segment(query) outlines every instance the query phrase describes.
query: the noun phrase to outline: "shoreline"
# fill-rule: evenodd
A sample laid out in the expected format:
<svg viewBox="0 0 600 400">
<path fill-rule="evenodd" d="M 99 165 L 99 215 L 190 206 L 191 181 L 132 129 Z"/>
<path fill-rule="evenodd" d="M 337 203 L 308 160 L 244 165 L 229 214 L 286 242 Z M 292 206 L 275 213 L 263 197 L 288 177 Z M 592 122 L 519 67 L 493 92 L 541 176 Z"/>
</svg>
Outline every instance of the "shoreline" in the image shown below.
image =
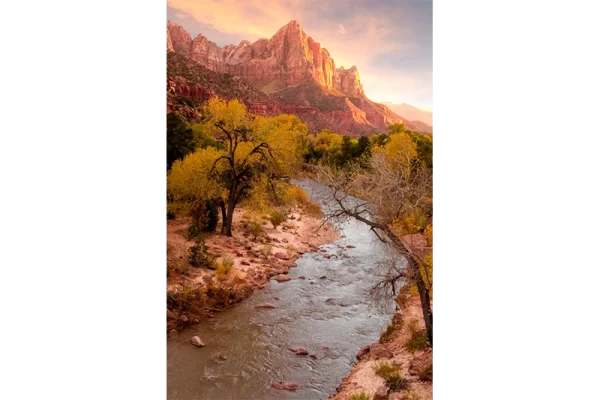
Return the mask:
<svg viewBox="0 0 600 400">
<path fill-rule="evenodd" d="M 430 380 L 424 371 L 432 364 L 433 352 L 431 347 L 408 350 L 407 346 L 415 336 L 414 332 L 424 332 L 424 324 L 421 312 L 419 296 L 415 293 L 400 293 L 397 301 L 402 308 L 394 314 L 391 324 L 391 333 L 383 340 L 368 344 L 361 348 L 356 357 L 358 361 L 353 366 L 348 375 L 344 378 L 336 389 L 336 394 L 330 395 L 329 400 L 348 400 L 352 395 L 366 392 L 371 398 L 395 400 L 433 400 L 432 371 Z M 392 393 L 386 391 L 386 381 L 376 374 L 373 367 L 382 361 L 398 367 L 401 375 L 407 379 L 409 385 L 408 389 Z M 381 391 L 381 397 L 376 396 L 377 391 Z M 387 393 L 384 397 L 383 393 Z"/>
<path fill-rule="evenodd" d="M 301 208 L 296 207 L 290 210 L 288 220 L 276 228 L 266 220 L 262 221 L 263 237 L 254 238 L 244 226 L 249 219 L 247 210 L 239 207 L 234 216 L 232 238 L 219 234 L 221 223 L 217 227 L 216 232 L 205 234 L 205 242 L 208 247 L 208 253 L 216 257 L 228 255 L 234 259 L 234 265 L 225 276 L 217 277 L 216 270 L 186 266 L 187 251 L 195 242 L 185 239 L 185 232 L 190 223 L 190 218 L 179 218 L 167 221 L 167 332 L 179 331 L 213 317 L 214 313 L 219 312 L 247 298 L 255 291 L 264 288 L 275 275 L 284 280 L 291 267 L 295 267 L 295 261 L 305 253 L 318 251 L 320 245 L 333 242 L 341 236 L 331 224 L 323 222 L 322 217 L 312 214 Z"/>
</svg>

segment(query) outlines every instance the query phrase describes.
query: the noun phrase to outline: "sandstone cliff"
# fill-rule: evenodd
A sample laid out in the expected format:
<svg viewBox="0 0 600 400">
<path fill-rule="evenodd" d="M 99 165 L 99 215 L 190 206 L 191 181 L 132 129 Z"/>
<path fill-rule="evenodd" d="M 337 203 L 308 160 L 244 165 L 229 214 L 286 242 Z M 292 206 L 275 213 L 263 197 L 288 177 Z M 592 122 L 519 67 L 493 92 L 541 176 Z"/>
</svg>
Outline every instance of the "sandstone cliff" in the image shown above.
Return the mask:
<svg viewBox="0 0 600 400">
<path fill-rule="evenodd" d="M 292 21 L 283 27 L 270 39 L 260 39 L 253 43 L 243 41 L 237 45 L 228 45 L 222 48 L 201 34 L 192 40 L 189 34 L 178 25 L 169 21 L 168 26 L 172 50 L 192 59 L 214 72 L 228 73 L 240 76 L 259 87 L 271 91 L 308 79 L 312 80 L 328 89 L 333 89 L 350 96 L 364 95 L 358 72 L 355 66 L 347 70 L 342 67 L 337 69 L 328 51 L 306 34 L 297 21 Z"/>
<path fill-rule="evenodd" d="M 279 29 L 271 39 L 259 39 L 253 43 L 246 41 L 221 47 L 200 34 L 193 39 L 181 26 L 168 21 L 167 30 L 168 69 L 169 81 L 168 110 L 178 109 L 188 116 L 194 115 L 192 104 L 217 96 L 229 99 L 238 98 L 244 102 L 251 113 L 262 115 L 273 115 L 288 113 L 297 115 L 313 130 L 330 129 L 337 132 L 354 136 L 386 131 L 389 124 L 402 122 L 410 129 L 430 132 L 431 128 L 423 124 L 414 124 L 395 114 L 383 105 L 372 102 L 365 95 L 356 66 L 347 69 L 343 67 L 335 68 L 335 62 L 327 50 L 305 33 L 298 21 L 292 21 Z"/>
</svg>

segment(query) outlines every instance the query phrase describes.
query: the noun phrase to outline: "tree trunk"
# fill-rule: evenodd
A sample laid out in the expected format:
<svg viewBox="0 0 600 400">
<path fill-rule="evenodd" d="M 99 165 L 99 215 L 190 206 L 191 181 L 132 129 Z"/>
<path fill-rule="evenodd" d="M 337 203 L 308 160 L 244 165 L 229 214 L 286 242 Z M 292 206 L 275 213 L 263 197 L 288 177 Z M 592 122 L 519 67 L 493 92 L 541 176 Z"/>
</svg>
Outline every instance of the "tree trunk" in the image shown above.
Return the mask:
<svg viewBox="0 0 600 400">
<path fill-rule="evenodd" d="M 222 215 L 222 223 L 221 234 L 225 234 L 226 230 L 227 219 L 227 215 L 224 201 L 222 200 L 220 200 L 220 204 Z"/>
<path fill-rule="evenodd" d="M 398 249 L 406 258 L 408 263 L 410 277 L 414 280 L 418 290 L 422 309 L 423 316 L 428 338 L 433 347 L 433 318 L 429 292 L 421 275 L 418 261 L 413 256 L 408 250 L 404 244 L 394 233 L 388 226 L 370 220 L 361 216 L 359 213 L 353 212 L 345 208 L 340 199 L 335 199 L 345 214 L 350 216 L 370 226 L 374 229 L 378 229 L 384 232 Z"/>
<path fill-rule="evenodd" d="M 229 237 L 233 236 L 232 235 L 232 229 L 233 217 L 235 205 L 235 199 L 230 193 L 230 197 L 228 201 L 227 214 L 228 218 L 227 219 L 226 230 L 225 234 Z"/>
<path fill-rule="evenodd" d="M 420 272 L 419 264 L 408 250 L 402 241 L 388 228 L 384 226 L 383 230 L 392 241 L 400 250 L 402 254 L 406 257 L 408 264 L 411 278 L 415 281 L 419 294 L 424 321 L 428 338 L 433 347 L 433 317 L 431 307 L 430 295 L 422 276 Z"/>
</svg>

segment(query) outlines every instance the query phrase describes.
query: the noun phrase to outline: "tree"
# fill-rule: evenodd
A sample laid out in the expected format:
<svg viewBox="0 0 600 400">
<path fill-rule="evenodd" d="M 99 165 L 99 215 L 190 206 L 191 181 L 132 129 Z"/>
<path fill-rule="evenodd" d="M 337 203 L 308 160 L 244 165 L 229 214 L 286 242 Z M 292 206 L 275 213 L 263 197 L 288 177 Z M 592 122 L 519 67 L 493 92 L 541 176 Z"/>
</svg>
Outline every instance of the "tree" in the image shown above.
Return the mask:
<svg viewBox="0 0 600 400">
<path fill-rule="evenodd" d="M 433 316 L 431 306 L 431 292 L 432 284 L 430 269 L 422 268 L 425 261 L 423 253 L 415 250 L 405 239 L 405 233 L 414 233 L 402 228 L 401 220 L 417 211 L 431 217 L 432 189 L 431 169 L 421 167 L 411 161 L 416 157 L 415 142 L 407 142 L 403 132 L 393 135 L 388 145 L 375 151 L 372 157 L 369 169 L 335 170 L 321 166 L 312 178 L 331 187 L 331 200 L 337 205 L 337 209 L 327 214 L 326 219 L 341 219 L 350 217 L 367 224 L 381 240 L 390 243 L 394 250 L 406 258 L 408 266 L 404 269 L 389 269 L 383 284 L 390 285 L 395 294 L 394 285 L 399 279 L 407 279 L 416 286 L 419 294 L 423 316 L 429 339 L 433 345 Z M 358 197 L 361 201 L 350 198 L 348 194 Z"/>
<path fill-rule="evenodd" d="M 247 113 L 244 105 L 236 100 L 227 102 L 212 98 L 204 108 L 204 126 L 220 145 L 198 149 L 181 161 L 175 162 L 168 179 L 168 188 L 173 198 L 190 203 L 195 199 L 214 199 L 221 209 L 223 223 L 221 233 L 231 237 L 234 211 L 241 200 L 247 200 L 252 204 L 264 204 L 263 198 L 271 197 L 276 199 L 283 186 L 279 184 L 282 177 L 287 176 L 296 169 L 302 152 L 301 137 L 306 134 L 306 127 L 294 116 L 285 115 L 269 118 L 252 116 Z"/>
<path fill-rule="evenodd" d="M 167 170 L 169 170 L 175 160 L 181 159 L 186 155 L 194 150 L 196 143 L 192 129 L 188 125 L 176 112 L 167 113 Z"/>
</svg>

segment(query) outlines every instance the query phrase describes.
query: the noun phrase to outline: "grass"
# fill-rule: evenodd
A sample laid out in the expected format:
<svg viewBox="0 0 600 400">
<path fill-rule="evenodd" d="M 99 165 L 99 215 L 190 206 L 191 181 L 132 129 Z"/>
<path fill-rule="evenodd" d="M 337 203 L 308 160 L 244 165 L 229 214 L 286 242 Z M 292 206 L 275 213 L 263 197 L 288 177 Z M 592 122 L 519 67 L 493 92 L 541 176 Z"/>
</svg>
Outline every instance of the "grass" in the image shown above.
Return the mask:
<svg viewBox="0 0 600 400">
<path fill-rule="evenodd" d="M 419 372 L 419 379 L 422 381 L 427 381 L 431 382 L 433 379 L 433 368 L 432 364 L 427 365 L 422 371 Z"/>
<path fill-rule="evenodd" d="M 271 254 L 273 247 L 272 245 L 268 244 L 263 246 L 260 249 L 261 254 L 266 258 Z"/>
<path fill-rule="evenodd" d="M 384 343 L 390 340 L 394 330 L 393 324 L 389 324 L 384 332 L 380 335 L 380 340 L 379 338 L 380 343 Z"/>
<path fill-rule="evenodd" d="M 386 382 L 391 391 L 399 391 L 407 389 L 409 387 L 409 383 L 407 379 L 403 377 L 400 373 L 400 366 L 396 366 L 386 361 L 382 361 L 375 364 L 373 368 L 376 374 L 385 379 Z"/>
<path fill-rule="evenodd" d="M 414 329 L 416 330 L 412 330 L 412 334 L 410 338 L 405 345 L 406 349 L 411 352 L 414 352 L 418 350 L 423 350 L 431 347 L 429 340 L 427 336 L 426 330 L 418 330 Z"/>
<path fill-rule="evenodd" d="M 367 392 L 363 391 L 360 391 L 362 392 L 352 394 L 348 399 L 349 400 L 370 400 L 371 398 L 371 397 Z"/>
<path fill-rule="evenodd" d="M 401 368 L 399 366 L 395 366 L 389 362 L 385 361 L 381 361 L 373 365 L 373 369 L 377 375 L 378 375 L 385 379 L 388 375 L 398 372 Z"/>
</svg>

